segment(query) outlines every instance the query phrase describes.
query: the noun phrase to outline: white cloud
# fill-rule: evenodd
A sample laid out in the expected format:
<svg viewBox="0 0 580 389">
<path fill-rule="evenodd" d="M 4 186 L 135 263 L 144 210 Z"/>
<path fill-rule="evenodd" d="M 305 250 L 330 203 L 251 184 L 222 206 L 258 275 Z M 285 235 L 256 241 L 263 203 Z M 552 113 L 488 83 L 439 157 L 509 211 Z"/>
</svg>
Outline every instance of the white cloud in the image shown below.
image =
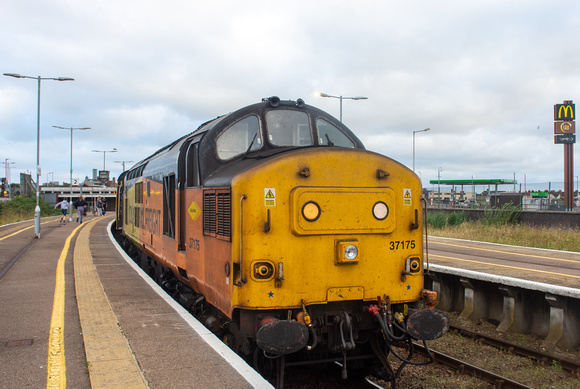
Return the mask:
<svg viewBox="0 0 580 389">
<path fill-rule="evenodd" d="M 60 180 L 68 180 L 69 161 L 67 132 L 54 133 L 51 125 L 93 127 L 91 131 L 76 137 L 75 170 L 91 176 L 93 168 L 101 169 L 102 159 L 90 149 L 120 149 L 110 160 L 138 160 L 208 120 L 271 95 L 294 99 L 299 97 L 339 117 L 338 100 L 314 97 L 314 91 L 346 96 L 366 95 L 369 100 L 344 100 L 343 119 L 370 148 L 412 166 L 412 131 L 428 127 L 433 131 L 417 135 L 416 164 L 424 181 L 436 177 L 440 166 L 447 178 L 484 177 L 513 178 L 513 173 L 543 181 L 563 181 L 561 146 L 553 144 L 552 104 L 577 97 L 580 79 L 579 60 L 573 53 L 579 42 L 580 5 L 565 1 L 498 1 L 475 2 L 453 1 L 366 2 L 320 1 L 305 5 L 260 1 L 118 1 L 78 2 L 67 0 L 36 1 L 5 3 L 0 14 L 0 33 L 7 38 L 0 41 L 1 71 L 48 77 L 67 76 L 76 78 L 72 83 L 43 82 L 41 105 L 41 164 Z M 35 162 L 36 88 L 34 80 L 0 78 L 0 141 L 32 152 L 18 153 L 7 149 L 5 157 L 17 162 L 15 169 L 34 170 Z M 120 171 L 120 164 L 107 164 L 115 177 Z"/>
</svg>

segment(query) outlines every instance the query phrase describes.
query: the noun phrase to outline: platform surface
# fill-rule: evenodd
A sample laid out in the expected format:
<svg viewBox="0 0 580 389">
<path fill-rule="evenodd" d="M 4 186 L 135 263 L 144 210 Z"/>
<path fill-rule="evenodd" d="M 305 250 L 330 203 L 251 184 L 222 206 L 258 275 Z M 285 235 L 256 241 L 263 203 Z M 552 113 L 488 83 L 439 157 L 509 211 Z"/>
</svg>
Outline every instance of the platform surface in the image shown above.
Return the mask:
<svg viewBox="0 0 580 389">
<path fill-rule="evenodd" d="M 15 388 L 68 387 L 75 388 L 234 388 L 271 387 L 268 383 L 146 277 L 136 265 L 117 250 L 107 230 L 112 217 L 87 217 L 82 224 L 74 222 L 60 223 L 58 218 L 42 219 L 40 239 L 36 238 L 30 222 L 0 227 L 0 272 L 13 262 L 0 281 L 0 388 Z"/>
</svg>

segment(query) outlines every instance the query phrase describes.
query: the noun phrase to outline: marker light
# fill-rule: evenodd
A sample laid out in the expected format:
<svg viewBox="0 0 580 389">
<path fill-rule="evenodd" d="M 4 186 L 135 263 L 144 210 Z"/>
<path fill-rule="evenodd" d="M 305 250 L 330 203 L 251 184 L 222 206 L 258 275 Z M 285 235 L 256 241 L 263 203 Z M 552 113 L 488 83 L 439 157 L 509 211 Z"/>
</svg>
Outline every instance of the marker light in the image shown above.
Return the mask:
<svg viewBox="0 0 580 389">
<path fill-rule="evenodd" d="M 385 202 L 380 201 L 376 203 L 375 203 L 372 210 L 374 217 L 378 220 L 385 220 L 388 215 L 389 211 L 388 207 Z"/>
<path fill-rule="evenodd" d="M 420 258 L 416 257 L 409 257 L 406 259 L 405 268 L 406 274 L 412 274 L 419 273 L 421 269 L 421 262 Z"/>
<path fill-rule="evenodd" d="M 310 222 L 316 221 L 320 216 L 321 211 L 319 206 L 316 202 L 312 201 L 307 201 L 302 208 L 302 214 L 305 219 Z"/>
<path fill-rule="evenodd" d="M 274 268 L 273 264 L 268 261 L 257 261 L 252 263 L 252 278 L 257 281 L 261 281 L 270 280 L 274 275 Z"/>
</svg>

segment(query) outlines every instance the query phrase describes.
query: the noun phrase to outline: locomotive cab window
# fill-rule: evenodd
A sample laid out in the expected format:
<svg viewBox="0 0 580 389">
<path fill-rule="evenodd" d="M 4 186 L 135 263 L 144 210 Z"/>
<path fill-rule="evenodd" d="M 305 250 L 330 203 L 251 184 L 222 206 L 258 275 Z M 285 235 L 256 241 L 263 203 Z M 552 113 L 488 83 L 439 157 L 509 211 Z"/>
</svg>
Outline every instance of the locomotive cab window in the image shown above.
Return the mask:
<svg viewBox="0 0 580 389">
<path fill-rule="evenodd" d="M 195 187 L 200 185 L 200 180 L 198 160 L 198 143 L 190 145 L 187 152 L 186 172 L 187 180 L 187 187 Z"/>
<path fill-rule="evenodd" d="M 280 146 L 310 146 L 313 144 L 308 115 L 304 112 L 291 110 L 271 110 L 266 113 L 266 122 L 270 141 L 273 145 Z"/>
<path fill-rule="evenodd" d="M 261 137 L 259 121 L 256 116 L 249 116 L 235 123 L 223 132 L 218 138 L 216 143 L 217 147 L 217 154 L 220 159 L 227 160 L 244 153 L 248 151 L 252 151 L 258 149 L 262 146 L 262 137 Z"/>
<path fill-rule="evenodd" d="M 316 123 L 318 132 L 319 142 L 320 145 L 343 147 L 350 148 L 354 148 L 355 144 L 338 128 L 324 119 L 317 119 Z"/>
</svg>

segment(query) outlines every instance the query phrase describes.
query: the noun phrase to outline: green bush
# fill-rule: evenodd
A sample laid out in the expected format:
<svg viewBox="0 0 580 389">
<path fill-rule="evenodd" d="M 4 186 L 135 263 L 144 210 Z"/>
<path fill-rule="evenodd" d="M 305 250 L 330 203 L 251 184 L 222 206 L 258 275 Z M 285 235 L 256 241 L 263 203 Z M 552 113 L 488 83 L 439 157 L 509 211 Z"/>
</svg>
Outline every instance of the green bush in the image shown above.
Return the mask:
<svg viewBox="0 0 580 389">
<path fill-rule="evenodd" d="M 432 212 L 427 214 L 427 223 L 430 227 L 441 228 L 446 226 L 447 222 L 445 214 L 441 212 L 436 212 L 434 213 Z"/>
<path fill-rule="evenodd" d="M 467 217 L 463 211 L 461 212 L 454 212 L 450 213 L 442 212 L 434 212 L 428 213 L 427 222 L 429 226 L 436 228 L 442 228 L 448 226 L 457 226 L 467 221 Z"/>
<path fill-rule="evenodd" d="M 465 213 L 463 211 L 461 212 L 455 212 L 448 214 L 447 221 L 447 225 L 452 226 L 457 226 L 463 223 L 467 220 Z"/>
<path fill-rule="evenodd" d="M 513 225 L 517 224 L 521 211 L 520 207 L 516 206 L 511 203 L 508 203 L 499 208 L 494 207 L 489 210 L 485 210 L 483 219 L 480 221 L 484 224 L 489 225 L 499 226 L 506 225 Z"/>
<path fill-rule="evenodd" d="M 11 199 L 13 200 L 0 203 L 0 225 L 8 224 L 19 221 L 34 219 L 34 213 L 36 206 L 36 198 L 34 197 L 16 196 Z M 39 205 L 41 209 L 41 217 L 53 216 L 60 214 L 60 211 L 50 206 L 41 198 L 39 200 Z"/>
</svg>

